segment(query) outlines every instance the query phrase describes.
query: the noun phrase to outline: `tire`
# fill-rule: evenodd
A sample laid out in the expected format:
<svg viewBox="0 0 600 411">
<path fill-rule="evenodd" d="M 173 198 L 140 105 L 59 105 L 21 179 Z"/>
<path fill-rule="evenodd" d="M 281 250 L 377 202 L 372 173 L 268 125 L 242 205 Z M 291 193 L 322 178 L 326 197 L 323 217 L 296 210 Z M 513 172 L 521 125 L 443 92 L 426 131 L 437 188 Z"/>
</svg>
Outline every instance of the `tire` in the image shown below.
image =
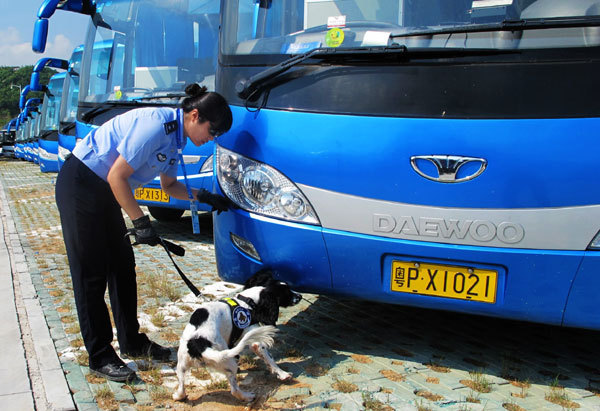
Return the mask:
<svg viewBox="0 0 600 411">
<path fill-rule="evenodd" d="M 183 214 L 185 210 L 159 207 L 148 207 L 148 209 L 152 217 L 153 217 L 157 220 L 164 221 L 177 221 Z"/>
</svg>

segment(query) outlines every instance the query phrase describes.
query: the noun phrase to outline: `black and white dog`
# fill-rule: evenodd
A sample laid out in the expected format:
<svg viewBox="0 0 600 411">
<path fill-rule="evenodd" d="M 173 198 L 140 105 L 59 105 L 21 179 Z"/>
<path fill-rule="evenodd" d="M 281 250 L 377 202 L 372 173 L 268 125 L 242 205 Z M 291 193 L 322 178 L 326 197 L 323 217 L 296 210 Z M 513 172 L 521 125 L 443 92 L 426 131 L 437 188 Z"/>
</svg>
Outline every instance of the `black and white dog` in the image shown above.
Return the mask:
<svg viewBox="0 0 600 411">
<path fill-rule="evenodd" d="M 247 345 L 261 358 L 278 379 L 283 381 L 291 379 L 292 375 L 284 371 L 275 363 L 267 349 L 273 345 L 273 336 L 277 330 L 274 326 L 278 318 L 279 308 L 295 305 L 301 300 L 302 296 L 294 291 L 284 282 L 273 279 L 271 270 L 261 270 L 245 282 L 243 291 L 234 298 L 227 298 L 202 304 L 192 315 L 189 323 L 183 331 L 178 352 L 177 375 L 179 383 L 172 399 L 179 401 L 185 399 L 185 374 L 188 369 L 200 362 L 213 369 L 226 375 L 230 385 L 232 395 L 241 401 L 253 401 L 255 394 L 242 391 L 237 384 L 236 374 L 238 369 L 237 357 Z"/>
</svg>

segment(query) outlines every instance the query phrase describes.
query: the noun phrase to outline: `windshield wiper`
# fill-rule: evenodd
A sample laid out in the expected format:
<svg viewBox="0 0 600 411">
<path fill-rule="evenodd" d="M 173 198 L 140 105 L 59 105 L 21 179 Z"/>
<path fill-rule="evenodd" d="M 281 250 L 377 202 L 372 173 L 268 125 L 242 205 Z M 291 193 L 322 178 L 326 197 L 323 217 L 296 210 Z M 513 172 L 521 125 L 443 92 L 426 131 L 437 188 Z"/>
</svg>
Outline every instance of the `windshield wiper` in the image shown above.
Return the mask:
<svg viewBox="0 0 600 411">
<path fill-rule="evenodd" d="M 272 67 L 258 73 L 245 80 L 240 80 L 236 83 L 235 88 L 238 96 L 245 99 L 257 91 L 260 85 L 286 71 L 294 66 L 312 58 L 325 58 L 333 56 L 351 56 L 364 55 L 401 54 L 407 52 L 407 47 L 396 45 L 397 46 L 383 47 L 343 48 L 318 47 L 303 54 L 294 56 Z"/>
<path fill-rule="evenodd" d="M 428 35 L 466 33 L 482 32 L 503 31 L 515 31 L 539 29 L 578 27 L 591 27 L 600 25 L 600 16 L 588 16 L 584 17 L 564 17 L 540 19 L 529 19 L 507 20 L 495 23 L 459 26 L 411 31 L 404 33 L 391 34 L 390 38 L 397 38 Z"/>
<path fill-rule="evenodd" d="M 132 105 L 135 106 L 139 105 L 139 103 L 135 101 L 118 101 L 120 102 L 112 101 L 106 101 L 82 114 L 81 118 L 84 122 L 88 122 L 99 115 L 104 113 L 110 110 L 115 107 Z"/>
<path fill-rule="evenodd" d="M 171 99 L 178 98 L 178 99 L 186 96 L 187 95 L 183 92 L 178 92 L 174 93 L 160 94 L 149 96 L 144 96 L 135 98 L 131 101 L 142 101 L 160 99 Z"/>
<path fill-rule="evenodd" d="M 467 48 L 408 48 L 403 45 L 394 44 L 389 46 L 346 48 L 332 48 L 324 47 L 316 48 L 308 52 L 290 58 L 277 65 L 262 71 L 246 79 L 239 80 L 234 88 L 240 98 L 246 99 L 256 93 L 265 83 L 295 66 L 309 59 L 338 59 L 358 61 L 371 60 L 375 58 L 383 59 L 394 55 L 397 60 L 401 57 L 407 60 L 412 57 L 432 59 L 439 58 L 454 58 L 463 56 L 484 55 L 493 55 L 507 53 L 518 53 L 518 50 L 485 49 Z"/>
</svg>

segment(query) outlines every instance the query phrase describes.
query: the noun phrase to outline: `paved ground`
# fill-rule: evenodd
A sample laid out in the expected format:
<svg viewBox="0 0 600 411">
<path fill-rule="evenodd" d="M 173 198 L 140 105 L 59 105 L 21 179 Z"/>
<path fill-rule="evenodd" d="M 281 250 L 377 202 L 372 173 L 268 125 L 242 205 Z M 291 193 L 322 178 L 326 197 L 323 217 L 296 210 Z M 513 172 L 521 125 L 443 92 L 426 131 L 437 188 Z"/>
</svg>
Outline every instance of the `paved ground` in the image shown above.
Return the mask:
<svg viewBox="0 0 600 411">
<path fill-rule="evenodd" d="M 283 312 L 277 344 L 272 353 L 283 369 L 292 372 L 295 378 L 290 384 L 281 384 L 250 354 L 241 357 L 242 370 L 237 377 L 243 389 L 257 392 L 259 398 L 249 406 L 254 409 L 431 410 L 522 410 L 600 409 L 600 386 L 599 333 L 514 322 L 442 312 L 305 295 L 306 301 Z M 75 406 L 80 410 L 107 409 L 205 409 L 210 410 L 247 409 L 247 405 L 231 398 L 227 387 L 203 370 L 193 372 L 188 381 L 188 401 L 177 404 L 169 399 L 175 384 L 174 363 L 154 364 L 142 359 L 130 363 L 141 378 L 126 386 L 90 376 L 77 322 L 67 264 L 54 197 L 54 174 L 41 174 L 37 165 L 18 161 L 0 160 L 0 180 L 24 253 L 24 264 L 34 286 Z M 162 249 L 141 246 L 136 248 L 140 321 L 150 338 L 176 348 L 180 333 L 198 302 L 181 281 Z M 184 216 L 181 222 L 157 225 L 161 235 L 185 247 L 187 257 L 178 259 L 181 268 L 202 291 L 207 299 L 236 292 L 236 285 L 223 283 L 217 278 L 209 217 L 201 220 L 203 235 L 193 236 L 190 220 Z"/>
</svg>

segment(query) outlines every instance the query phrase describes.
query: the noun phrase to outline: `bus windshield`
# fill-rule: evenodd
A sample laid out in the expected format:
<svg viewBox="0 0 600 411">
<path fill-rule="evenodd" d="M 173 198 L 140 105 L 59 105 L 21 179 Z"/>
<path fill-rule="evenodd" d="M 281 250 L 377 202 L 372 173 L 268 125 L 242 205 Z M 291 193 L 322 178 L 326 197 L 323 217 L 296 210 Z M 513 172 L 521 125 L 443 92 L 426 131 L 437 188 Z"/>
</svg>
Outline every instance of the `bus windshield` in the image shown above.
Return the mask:
<svg viewBox="0 0 600 411">
<path fill-rule="evenodd" d="M 193 81 L 214 90 L 217 54 L 219 19 L 219 2 L 204 0 L 106 0 L 97 2 L 96 11 L 86 39 L 85 50 L 92 50 L 91 58 L 86 51 L 79 100 L 83 102 L 114 102 L 140 100 L 159 103 L 161 98 L 170 99 L 183 96 L 185 85 Z"/>
<path fill-rule="evenodd" d="M 74 123 L 77 115 L 78 102 L 79 80 L 81 69 L 81 65 L 83 50 L 80 45 L 73 53 L 69 62 L 69 67 L 63 90 L 65 94 L 63 101 L 61 101 L 60 112 L 60 121 L 63 123 Z"/>
<path fill-rule="evenodd" d="M 600 45 L 600 34 L 597 27 L 600 23 L 600 9 L 594 0 L 564 1 L 552 0 L 306 0 L 239 0 L 228 2 L 224 15 L 224 39 L 221 50 L 224 55 L 299 54 L 321 47 L 350 48 L 399 45 L 417 48 L 488 48 L 529 49 L 595 46 Z"/>
<path fill-rule="evenodd" d="M 48 93 L 44 96 L 43 107 L 43 111 L 39 126 L 41 131 L 58 130 L 59 118 L 59 111 L 62 95 L 63 83 L 65 76 L 63 73 L 53 76 L 50 80 L 48 86 Z"/>
</svg>

